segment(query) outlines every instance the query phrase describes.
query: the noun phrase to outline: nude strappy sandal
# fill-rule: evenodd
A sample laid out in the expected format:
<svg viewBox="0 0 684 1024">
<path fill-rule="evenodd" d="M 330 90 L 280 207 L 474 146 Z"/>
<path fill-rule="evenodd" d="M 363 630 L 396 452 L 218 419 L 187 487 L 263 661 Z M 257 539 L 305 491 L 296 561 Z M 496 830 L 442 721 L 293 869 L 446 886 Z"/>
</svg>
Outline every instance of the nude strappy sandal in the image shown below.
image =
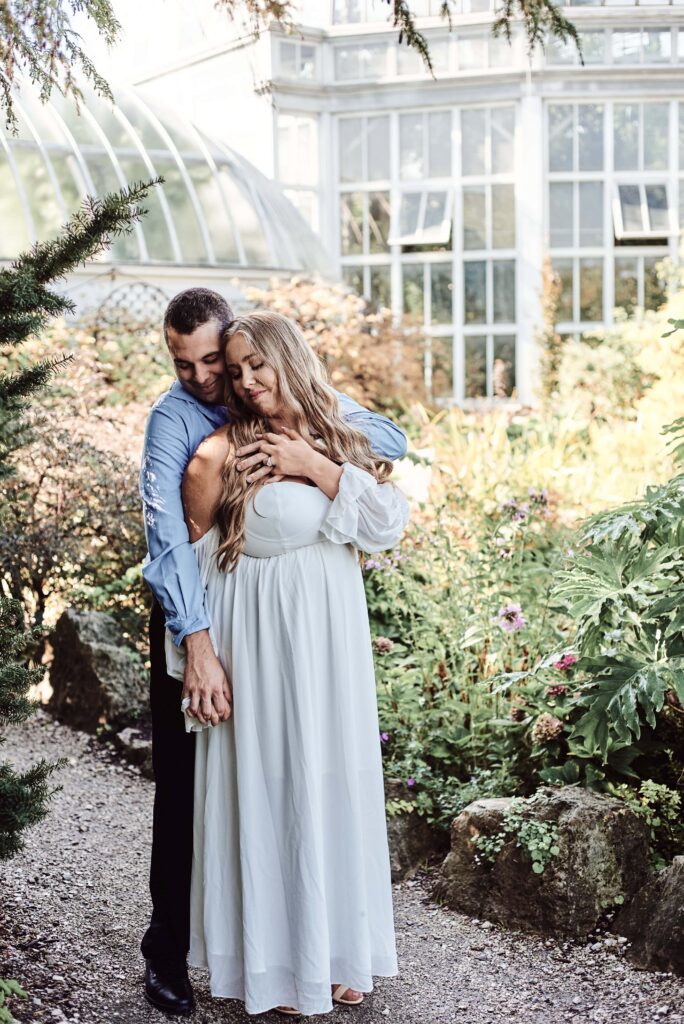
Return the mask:
<svg viewBox="0 0 684 1024">
<path fill-rule="evenodd" d="M 282 1015 L 299 1016 L 301 1015 L 300 1011 L 296 1009 L 282 1006 L 272 1008 L 276 1012 Z"/>
<path fill-rule="evenodd" d="M 350 989 L 350 986 L 343 985 L 339 985 L 332 991 L 332 1001 L 345 1005 L 357 1005 L 364 1001 L 364 997 L 362 993 L 357 999 L 347 999 L 341 998 L 342 994 Z"/>
</svg>

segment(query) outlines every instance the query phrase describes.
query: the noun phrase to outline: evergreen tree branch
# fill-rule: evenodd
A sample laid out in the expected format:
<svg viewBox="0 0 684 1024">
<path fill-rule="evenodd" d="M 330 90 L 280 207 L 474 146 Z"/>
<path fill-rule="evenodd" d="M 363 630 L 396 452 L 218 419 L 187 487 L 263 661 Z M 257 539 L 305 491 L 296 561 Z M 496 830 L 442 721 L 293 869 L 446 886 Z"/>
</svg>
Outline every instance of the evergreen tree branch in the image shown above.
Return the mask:
<svg viewBox="0 0 684 1024">
<path fill-rule="evenodd" d="M 58 359 L 46 360 L 41 361 L 26 369 L 14 374 L 0 375 L 0 405 L 26 398 L 47 385 L 52 378 L 63 366 L 72 360 L 73 356 L 69 354 Z"/>
<path fill-rule="evenodd" d="M 79 75 L 91 84 L 96 92 L 112 100 L 109 87 L 80 45 L 81 38 L 71 25 L 72 16 L 83 13 L 92 21 L 107 44 L 112 45 L 119 38 L 120 26 L 114 14 L 111 0 L 30 0 L 0 0 L 0 96 L 8 128 L 14 132 L 18 128 L 12 92 L 18 77 L 22 73 L 36 85 L 43 102 L 49 98 L 53 89 L 73 98 L 78 103 L 84 99 L 78 80 Z"/>
</svg>

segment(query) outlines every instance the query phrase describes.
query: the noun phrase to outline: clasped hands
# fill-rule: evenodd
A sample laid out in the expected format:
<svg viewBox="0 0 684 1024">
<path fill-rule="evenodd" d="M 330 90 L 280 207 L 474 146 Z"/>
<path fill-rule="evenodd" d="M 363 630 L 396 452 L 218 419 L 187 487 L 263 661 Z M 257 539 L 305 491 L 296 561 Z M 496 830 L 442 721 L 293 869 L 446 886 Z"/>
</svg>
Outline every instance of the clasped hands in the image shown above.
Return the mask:
<svg viewBox="0 0 684 1024">
<path fill-rule="evenodd" d="M 236 455 L 239 460 L 236 464 L 236 468 L 241 471 L 249 470 L 247 482 L 251 483 L 263 479 L 265 484 L 276 482 L 286 478 L 311 478 L 311 470 L 318 453 L 297 431 L 283 426 L 281 433 L 267 432 L 256 436 L 260 439 L 236 450 Z"/>
</svg>

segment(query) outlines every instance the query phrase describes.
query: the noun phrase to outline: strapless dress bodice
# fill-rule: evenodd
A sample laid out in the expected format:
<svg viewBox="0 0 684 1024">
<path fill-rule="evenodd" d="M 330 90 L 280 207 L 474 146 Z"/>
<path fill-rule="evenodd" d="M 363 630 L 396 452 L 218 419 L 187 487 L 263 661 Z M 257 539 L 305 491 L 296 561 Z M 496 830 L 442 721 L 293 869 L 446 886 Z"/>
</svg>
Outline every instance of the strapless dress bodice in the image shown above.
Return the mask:
<svg viewBox="0 0 684 1024">
<path fill-rule="evenodd" d="M 244 554 L 253 557 L 269 557 L 318 543 L 326 539 L 320 529 L 330 510 L 331 501 L 319 488 L 294 481 L 282 481 L 262 486 L 245 508 Z"/>
</svg>

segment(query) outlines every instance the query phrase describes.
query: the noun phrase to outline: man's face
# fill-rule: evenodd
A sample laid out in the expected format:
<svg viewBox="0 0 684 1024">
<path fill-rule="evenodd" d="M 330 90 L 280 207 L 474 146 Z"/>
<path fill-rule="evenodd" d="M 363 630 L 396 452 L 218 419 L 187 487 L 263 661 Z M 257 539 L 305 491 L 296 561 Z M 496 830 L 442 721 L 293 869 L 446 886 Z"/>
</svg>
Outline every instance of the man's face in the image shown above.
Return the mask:
<svg viewBox="0 0 684 1024">
<path fill-rule="evenodd" d="M 197 327 L 193 333 L 188 335 L 181 334 L 169 327 L 167 331 L 167 343 L 178 379 L 184 388 L 195 397 L 208 404 L 222 404 L 224 400 L 225 372 L 225 363 L 220 342 L 220 324 L 213 320 Z"/>
</svg>

